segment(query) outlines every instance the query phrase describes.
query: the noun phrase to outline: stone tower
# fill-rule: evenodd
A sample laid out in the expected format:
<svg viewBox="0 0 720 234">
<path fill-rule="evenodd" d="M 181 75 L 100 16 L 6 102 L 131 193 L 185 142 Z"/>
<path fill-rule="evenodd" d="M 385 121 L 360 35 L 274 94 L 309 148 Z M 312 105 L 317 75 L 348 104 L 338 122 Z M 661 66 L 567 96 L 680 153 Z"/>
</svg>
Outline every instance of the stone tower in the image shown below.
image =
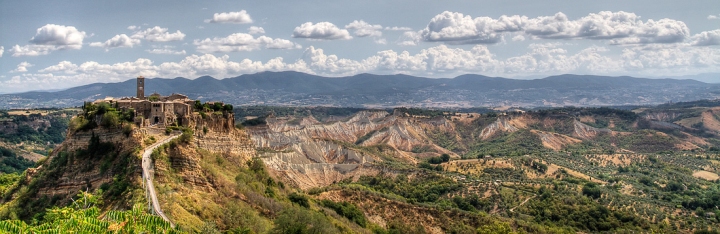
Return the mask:
<svg viewBox="0 0 720 234">
<path fill-rule="evenodd" d="M 142 76 L 138 76 L 137 79 L 137 98 L 142 99 L 144 99 L 145 98 L 144 93 L 144 77 Z"/>
</svg>

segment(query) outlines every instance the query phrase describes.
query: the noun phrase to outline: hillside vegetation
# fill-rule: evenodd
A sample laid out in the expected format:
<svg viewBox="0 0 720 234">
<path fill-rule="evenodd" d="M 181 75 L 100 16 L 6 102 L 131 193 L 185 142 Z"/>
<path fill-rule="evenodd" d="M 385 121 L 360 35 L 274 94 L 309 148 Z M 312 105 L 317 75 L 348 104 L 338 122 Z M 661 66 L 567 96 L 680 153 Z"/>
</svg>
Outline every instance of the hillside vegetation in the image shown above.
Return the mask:
<svg viewBox="0 0 720 234">
<path fill-rule="evenodd" d="M 105 106 L 84 106 L 84 112 L 70 122 L 67 138 L 49 156 L 21 174 L 3 174 L 0 178 L 3 203 L 0 209 L 0 230 L 38 232 L 53 226 L 67 230 L 126 233 L 154 229 L 169 233 L 586 233 L 717 233 L 720 220 L 720 107 L 711 101 L 637 108 L 561 108 L 498 112 L 401 108 L 388 110 L 380 109 L 305 108 L 255 106 L 193 113 L 189 126 L 171 126 L 167 128 L 139 128 L 131 123 L 127 113 Z M 140 154 L 144 148 L 166 138 L 173 130 L 183 130 L 184 136 L 158 147 L 152 154 L 154 179 L 161 208 L 175 227 L 146 212 L 148 203 L 140 174 Z"/>
</svg>

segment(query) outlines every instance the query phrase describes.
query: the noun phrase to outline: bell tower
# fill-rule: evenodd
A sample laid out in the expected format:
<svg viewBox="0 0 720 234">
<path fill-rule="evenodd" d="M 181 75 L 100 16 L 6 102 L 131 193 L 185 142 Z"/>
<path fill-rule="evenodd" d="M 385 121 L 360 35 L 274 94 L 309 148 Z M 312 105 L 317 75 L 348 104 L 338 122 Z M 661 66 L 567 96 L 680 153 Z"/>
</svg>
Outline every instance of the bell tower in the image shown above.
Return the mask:
<svg viewBox="0 0 720 234">
<path fill-rule="evenodd" d="M 138 76 L 137 79 L 137 98 L 141 99 L 145 99 L 144 92 L 144 79 L 146 79 L 142 76 Z"/>
</svg>

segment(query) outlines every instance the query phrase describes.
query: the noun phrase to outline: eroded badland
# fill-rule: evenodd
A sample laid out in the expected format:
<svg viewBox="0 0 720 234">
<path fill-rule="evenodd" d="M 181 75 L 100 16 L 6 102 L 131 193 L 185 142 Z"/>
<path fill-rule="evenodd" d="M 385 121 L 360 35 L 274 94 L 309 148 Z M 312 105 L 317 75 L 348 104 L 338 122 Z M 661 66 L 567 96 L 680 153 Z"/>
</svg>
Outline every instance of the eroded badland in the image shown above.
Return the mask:
<svg viewBox="0 0 720 234">
<path fill-rule="evenodd" d="M 265 115 L 236 122 L 237 108 L 220 103 L 199 103 L 180 95 L 144 97 L 139 90 L 136 98 L 106 99 L 86 104 L 84 111 L 71 121 L 66 139 L 35 167 L 28 170 L 19 181 L 5 192 L 0 217 L 27 220 L 42 219 L 46 208 L 70 204 L 77 192 L 103 190 L 101 210 L 122 210 L 149 203 L 142 177 L 141 156 L 144 149 L 171 136 L 182 135 L 152 152 L 152 176 L 160 207 L 180 232 L 203 232 L 208 230 L 265 232 L 290 232 L 293 226 L 323 232 L 482 233 L 635 232 L 689 233 L 717 226 L 720 163 L 720 103 L 709 101 L 698 102 L 690 107 L 679 104 L 653 107 L 631 111 L 606 108 L 563 108 L 546 110 L 463 113 L 401 108 L 390 110 L 360 110 L 340 115 L 323 115 L 318 108 L 286 115 L 270 112 Z"/>
</svg>

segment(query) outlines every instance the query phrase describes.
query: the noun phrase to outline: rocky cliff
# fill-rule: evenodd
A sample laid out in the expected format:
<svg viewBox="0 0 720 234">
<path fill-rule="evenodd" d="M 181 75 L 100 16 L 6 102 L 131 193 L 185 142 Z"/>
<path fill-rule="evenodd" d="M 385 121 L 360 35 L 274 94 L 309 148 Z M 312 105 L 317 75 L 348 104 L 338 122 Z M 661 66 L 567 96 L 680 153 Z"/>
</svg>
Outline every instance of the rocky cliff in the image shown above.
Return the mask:
<svg viewBox="0 0 720 234">
<path fill-rule="evenodd" d="M 267 119 L 267 126 L 249 128 L 251 137 L 259 151 L 259 155 L 270 169 L 275 171 L 281 178 L 303 189 L 327 185 L 348 178 L 357 178 L 358 176 L 375 174 L 379 171 L 375 166 L 389 160 L 396 160 L 412 164 L 417 163 L 419 157 L 435 156 L 444 153 L 455 154 L 433 143 L 415 118 L 392 115 L 384 111 L 363 111 L 344 120 L 323 123 L 311 118 L 298 119 L 291 117 L 271 118 Z M 411 152 L 417 147 L 429 148 L 429 155 Z"/>
</svg>

